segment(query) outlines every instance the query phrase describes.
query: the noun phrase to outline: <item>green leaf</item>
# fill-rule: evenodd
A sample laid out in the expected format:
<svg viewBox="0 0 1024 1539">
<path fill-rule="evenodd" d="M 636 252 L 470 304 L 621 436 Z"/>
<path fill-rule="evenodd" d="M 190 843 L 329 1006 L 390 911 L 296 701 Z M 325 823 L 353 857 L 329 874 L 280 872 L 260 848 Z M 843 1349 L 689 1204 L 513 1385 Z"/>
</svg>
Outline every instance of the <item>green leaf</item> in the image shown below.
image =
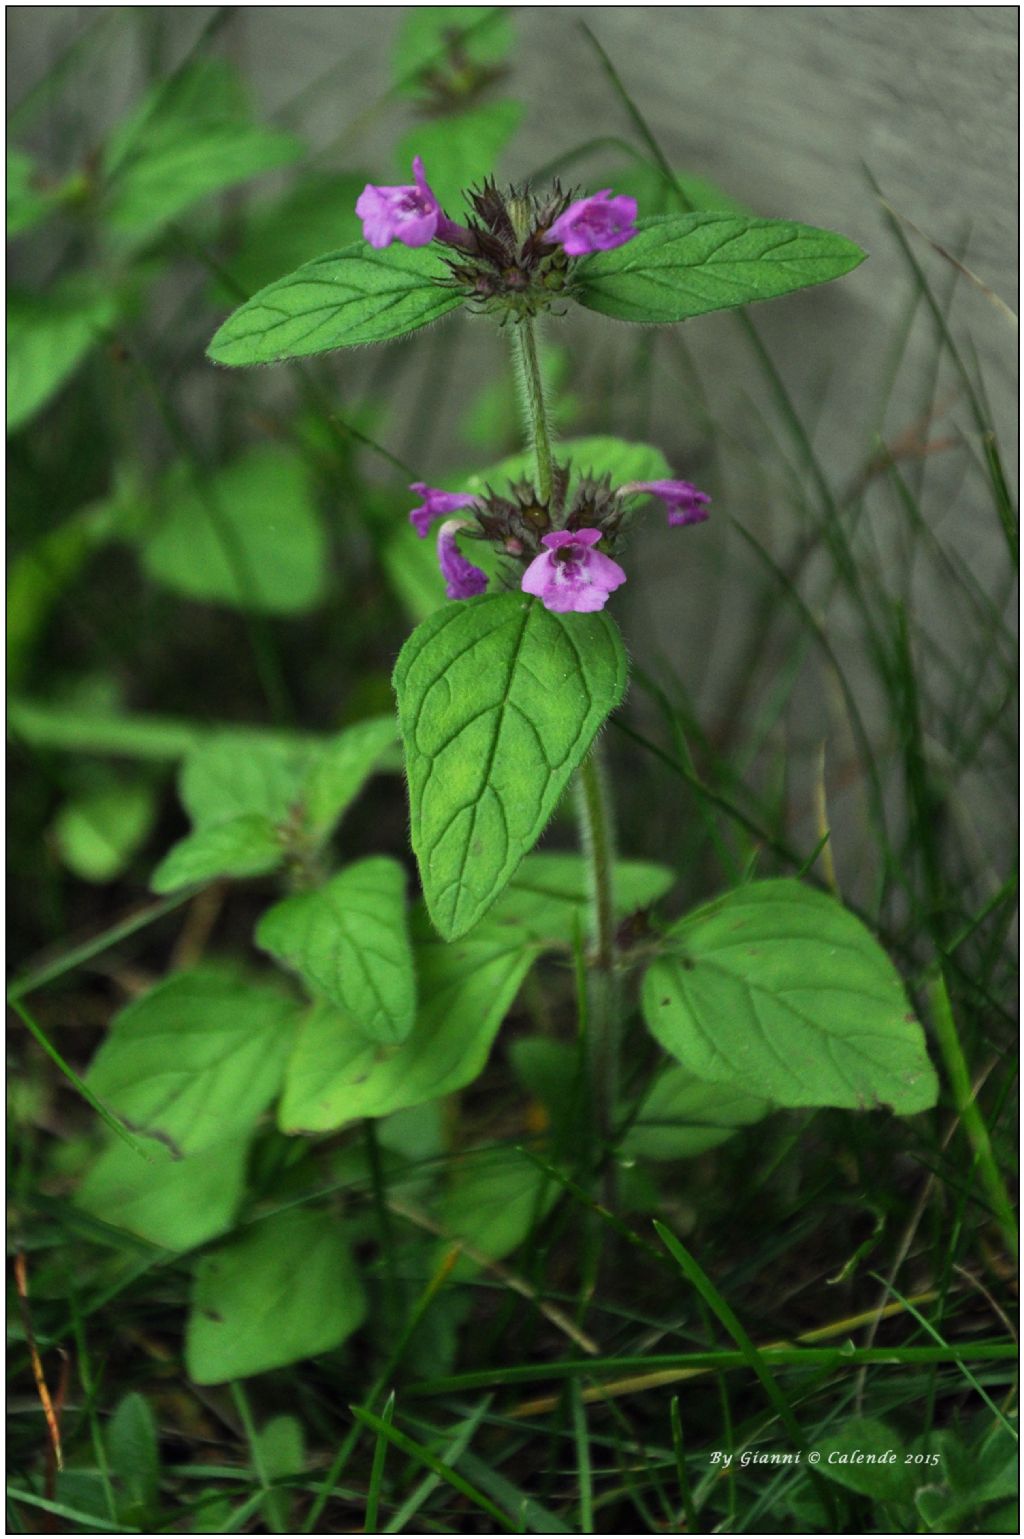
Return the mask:
<svg viewBox="0 0 1024 1539">
<path fill-rule="evenodd" d="M 461 1239 L 489 1260 L 502 1260 L 524 1241 L 535 1224 L 549 1211 L 562 1188 L 524 1155 L 514 1150 L 502 1150 L 492 1156 L 470 1155 L 455 1171 L 454 1178 L 439 1207 L 438 1218 L 446 1239 Z M 452 1272 L 454 1280 L 464 1280 L 477 1274 L 481 1263 L 463 1255 Z"/>
<path fill-rule="evenodd" d="M 584 476 L 611 476 L 614 485 L 629 481 L 662 479 L 671 476 L 671 468 L 662 451 L 651 445 L 631 442 L 607 435 L 564 440 L 554 446 L 555 459 L 561 463 L 568 461 L 571 466 L 570 487 Z M 535 474 L 535 459 L 532 453 L 525 451 L 506 458 L 496 465 L 457 479 L 458 488 L 478 495 L 489 486 L 500 493 L 511 483 L 524 478 L 532 481 Z"/>
<path fill-rule="evenodd" d="M 426 620 L 404 644 L 394 675 L 410 790 L 412 841 L 431 918 L 449 940 L 465 934 L 490 908 L 540 834 L 604 720 L 623 697 L 628 666 L 616 624 L 605 614 L 557 616 L 519 593 L 511 592 L 458 603 Z"/>
<path fill-rule="evenodd" d="M 912 1014 L 899 975 L 867 929 L 836 901 L 791 879 L 756 882 L 737 889 L 679 921 L 668 933 L 669 952 L 651 965 L 643 985 L 643 1007 L 648 1026 L 661 1044 L 698 1078 L 762 1096 L 781 1106 L 889 1107 L 906 1115 L 934 1106 L 938 1089 L 921 1028 Z"/>
<path fill-rule="evenodd" d="M 818 1467 L 820 1473 L 849 1489 L 880 1502 L 910 1503 L 913 1499 L 915 1480 L 912 1470 L 904 1464 L 905 1449 L 902 1439 L 884 1422 L 873 1418 L 857 1417 L 848 1421 L 838 1433 L 820 1439 L 817 1444 L 821 1457 Z"/>
<path fill-rule="evenodd" d="M 342 731 L 311 754 L 305 773 L 302 796 L 306 824 L 312 837 L 318 841 L 328 837 L 343 814 L 354 801 L 371 775 L 398 740 L 398 723 L 392 715 L 361 720 Z"/>
<path fill-rule="evenodd" d="M 152 786 L 146 782 L 103 777 L 97 783 L 65 803 L 54 820 L 53 835 L 64 864 L 83 880 L 96 883 L 108 882 L 121 874 L 150 832 L 156 817 L 156 797 Z"/>
<path fill-rule="evenodd" d="M 520 125 L 524 114 L 523 106 L 516 101 L 503 100 L 420 123 L 399 142 L 395 157 L 398 170 L 397 182 L 403 185 L 411 180 L 413 156 L 422 156 L 430 187 L 441 205 L 451 217 L 461 222 L 465 215 L 463 194 L 471 186 L 495 174 L 501 153 Z"/>
<path fill-rule="evenodd" d="M 340 1009 L 363 1037 L 375 1042 L 395 1045 L 406 1039 L 414 1024 L 416 1008 L 415 972 L 405 918 L 405 872 L 397 862 L 381 855 L 352 864 L 319 889 L 284 899 L 265 914 L 256 929 L 257 944 L 298 973 L 312 990 Z"/>
<path fill-rule="evenodd" d="M 399 1048 L 390 1050 L 372 1046 L 340 1012 L 325 1004 L 312 1009 L 304 1020 L 287 1071 L 279 1116 L 282 1130 L 289 1133 L 330 1131 L 362 1117 L 376 1118 L 447 1095 L 472 1081 L 482 1071 L 496 1034 L 534 958 L 536 949 L 517 927 L 483 925 L 473 934 L 450 946 L 432 938 L 419 941 L 415 948 L 420 1006 L 414 1030 Z"/>
<path fill-rule="evenodd" d="M 141 559 L 149 576 L 188 598 L 282 615 L 306 613 L 323 599 L 328 569 L 328 545 L 306 467 L 292 451 L 275 447 L 260 447 L 221 469 L 199 488 L 183 465 L 171 475 L 157 506 L 157 519 L 141 540 Z"/>
<path fill-rule="evenodd" d="M 304 1438 L 301 1424 L 293 1415 L 279 1415 L 269 1419 L 254 1437 L 254 1464 L 257 1458 L 268 1481 L 278 1481 L 290 1476 L 302 1475 L 305 1463 Z M 290 1490 L 278 1488 L 269 1492 L 262 1507 L 268 1532 L 284 1534 L 295 1531 L 291 1520 L 294 1497 Z"/>
<path fill-rule="evenodd" d="M 367 1310 L 364 1291 L 337 1217 L 327 1212 L 293 1208 L 254 1223 L 244 1234 L 201 1258 L 196 1269 L 191 1312 L 186 1327 L 185 1357 L 189 1376 L 199 1384 L 213 1384 L 265 1372 L 339 1347 L 361 1323 Z"/>
<path fill-rule="evenodd" d="M 150 885 L 155 893 L 168 893 L 183 887 L 224 877 L 243 878 L 269 874 L 282 864 L 286 853 L 284 843 L 273 825 L 262 814 L 249 814 L 230 819 L 215 826 L 200 828 L 174 845 L 153 873 Z"/>
<path fill-rule="evenodd" d="M 620 1152 L 625 1158 L 642 1157 L 655 1160 L 669 1160 L 693 1157 L 723 1143 L 742 1127 L 759 1121 L 773 1109 L 768 1101 L 732 1087 L 710 1084 L 696 1078 L 684 1068 L 673 1066 L 658 1076 L 639 1113 L 623 1139 Z"/>
<path fill-rule="evenodd" d="M 153 888 L 160 892 L 219 876 L 254 876 L 276 869 L 284 860 L 291 843 L 316 852 L 397 739 L 397 724 L 391 716 L 361 721 L 321 743 L 302 745 L 266 734 L 237 732 L 212 735 L 187 754 L 181 773 L 180 794 L 196 830 L 173 848 L 152 877 Z"/>
<path fill-rule="evenodd" d="M 106 1440 L 109 1465 L 118 1496 L 118 1512 L 124 1523 L 144 1529 L 156 1503 L 159 1475 L 158 1434 L 155 1419 L 149 1403 L 140 1393 L 129 1393 L 121 1399 L 107 1427 Z"/>
<path fill-rule="evenodd" d="M 136 245 L 151 238 L 165 225 L 203 197 L 296 159 L 303 151 L 303 143 L 292 135 L 250 122 L 237 81 L 229 67 L 217 60 L 204 60 L 153 88 L 134 115 L 116 131 L 107 147 L 102 168 L 105 181 L 103 217 L 108 228 L 125 243 Z"/>
<path fill-rule="evenodd" d="M 865 252 L 844 236 L 791 222 L 722 214 L 700 213 L 641 220 L 638 235 L 621 247 L 584 258 L 574 274 L 573 296 L 584 306 L 621 320 L 647 324 L 663 324 L 775 297 L 843 276 L 865 259 Z"/>
<path fill-rule="evenodd" d="M 461 297 L 442 283 L 446 270 L 431 248 L 415 249 L 397 246 L 378 251 L 360 241 L 340 251 L 316 259 L 257 293 L 222 324 L 209 346 L 208 355 L 217 364 L 243 366 L 309 356 L 340 348 L 390 340 L 410 333 L 442 317 L 462 303 Z"/>
<path fill-rule="evenodd" d="M 394 46 L 393 69 L 396 86 L 405 93 L 417 94 L 439 80 L 445 83 L 447 94 L 453 95 L 471 86 L 481 70 L 488 71 L 503 60 L 511 49 L 515 37 L 505 7 L 471 6 L 416 6 L 406 11 Z"/>
<path fill-rule="evenodd" d="M 76 1206 L 114 1228 L 124 1230 L 152 1244 L 174 1252 L 187 1251 L 220 1236 L 232 1227 L 243 1197 L 248 1138 L 236 1136 L 206 1147 L 198 1154 L 176 1159 L 165 1143 L 145 1139 L 150 1155 L 148 1162 L 120 1139 L 114 1139 L 89 1170 L 75 1198 Z"/>
<path fill-rule="evenodd" d="M 52 286 L 44 296 L 13 293 L 8 296 L 7 333 L 7 428 L 10 433 L 30 421 L 70 378 L 115 319 L 116 299 L 109 290 L 99 291 L 76 277 Z"/>
<path fill-rule="evenodd" d="M 583 855 L 546 853 L 528 856 L 493 909 L 489 923 L 513 923 L 541 945 L 571 945 L 576 935 L 585 931 L 590 894 L 588 864 Z M 676 875 L 669 868 L 646 862 L 619 861 L 614 865 L 612 883 L 615 916 L 621 920 L 653 904 L 673 886 Z"/>
<path fill-rule="evenodd" d="M 251 981 L 232 968 L 207 966 L 171 976 L 118 1014 L 86 1077 L 88 1085 L 134 1129 L 161 1139 L 177 1156 L 195 1153 L 227 1137 L 248 1132 L 277 1093 L 294 1036 L 296 1008 L 292 1000 L 272 985 Z"/>
<path fill-rule="evenodd" d="M 354 206 L 366 183 L 372 179 L 367 175 L 330 172 L 305 177 L 283 195 L 246 209 L 239 244 L 226 264 L 233 285 L 219 281 L 216 289 L 218 301 L 237 302 L 239 288 L 248 296 L 329 251 L 361 239 L 361 223 Z"/>
<path fill-rule="evenodd" d="M 212 827 L 236 817 L 259 813 L 273 824 L 285 819 L 301 794 L 308 749 L 273 738 L 271 734 L 224 733 L 211 735 L 185 758 L 181 771 L 179 789 L 182 803 L 197 828 Z"/>
</svg>

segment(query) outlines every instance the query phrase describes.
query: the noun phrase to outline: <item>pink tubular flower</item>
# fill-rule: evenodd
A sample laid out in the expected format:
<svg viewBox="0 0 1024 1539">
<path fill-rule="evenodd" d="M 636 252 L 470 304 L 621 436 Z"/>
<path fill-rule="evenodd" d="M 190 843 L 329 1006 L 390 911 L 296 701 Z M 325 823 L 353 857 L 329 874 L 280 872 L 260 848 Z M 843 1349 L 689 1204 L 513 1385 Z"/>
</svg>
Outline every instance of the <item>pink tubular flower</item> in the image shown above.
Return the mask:
<svg viewBox="0 0 1024 1539">
<path fill-rule="evenodd" d="M 674 526 L 682 526 L 702 522 L 710 516 L 707 510 L 711 497 L 688 481 L 658 480 L 647 482 L 630 482 L 619 489 L 619 495 L 648 494 L 658 497 L 665 503 L 668 523 Z"/>
<path fill-rule="evenodd" d="M 625 195 L 612 196 L 610 188 L 572 203 L 546 231 L 547 241 L 561 243 L 567 255 L 575 257 L 616 248 L 632 239 L 636 234 L 637 200 Z"/>
<path fill-rule="evenodd" d="M 412 510 L 408 517 L 420 538 L 426 538 L 433 523 L 436 519 L 472 505 L 477 500 L 470 495 L 449 493 L 441 489 L 429 487 L 424 481 L 411 484 L 409 489 L 424 499 L 422 505 Z"/>
<path fill-rule="evenodd" d="M 610 593 L 626 581 L 626 574 L 616 562 L 592 548 L 602 539 L 602 531 L 595 529 L 557 531 L 544 536 L 542 542 L 548 550 L 535 558 L 523 575 L 521 586 L 524 592 L 540 597 L 545 607 L 554 612 L 591 612 L 603 609 Z"/>
<path fill-rule="evenodd" d="M 438 559 L 442 575 L 446 582 L 446 594 L 449 599 L 459 600 L 477 596 L 486 590 L 488 582 L 486 574 L 467 560 L 458 549 L 457 538 L 458 531 L 466 526 L 467 521 L 452 519 L 443 524 L 438 534 Z"/>
<path fill-rule="evenodd" d="M 364 237 L 373 248 L 386 248 L 394 239 L 409 247 L 420 247 L 428 245 L 446 222 L 437 199 L 426 180 L 422 159 L 418 155 L 413 162 L 414 185 L 394 186 L 376 186 L 368 183 L 357 201 L 355 211 L 362 221 Z"/>
</svg>

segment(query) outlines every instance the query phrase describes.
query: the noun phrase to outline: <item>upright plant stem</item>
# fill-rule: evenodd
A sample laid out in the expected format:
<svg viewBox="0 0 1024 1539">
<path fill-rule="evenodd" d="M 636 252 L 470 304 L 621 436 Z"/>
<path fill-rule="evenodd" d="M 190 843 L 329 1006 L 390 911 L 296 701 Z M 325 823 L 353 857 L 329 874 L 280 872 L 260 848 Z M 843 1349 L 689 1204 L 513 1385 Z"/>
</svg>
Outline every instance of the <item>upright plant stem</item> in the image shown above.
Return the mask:
<svg viewBox="0 0 1024 1539">
<path fill-rule="evenodd" d="M 552 455 L 549 424 L 533 319 L 525 318 L 511 329 L 512 342 L 518 383 L 532 447 L 536 458 L 537 474 L 537 489 L 541 502 L 548 502 L 552 486 Z"/>
<path fill-rule="evenodd" d="M 588 1033 L 592 1083 L 601 1142 L 607 1150 L 613 1134 L 618 1087 L 618 1013 L 615 995 L 615 932 L 612 881 L 613 862 L 613 825 L 607 788 L 595 745 L 577 775 L 577 814 L 582 846 L 588 865 L 590 900 L 589 936 L 591 951 L 588 978 Z M 538 500 L 548 502 L 552 487 L 552 452 L 549 419 L 533 321 L 525 317 L 512 330 L 516 380 L 536 464 Z M 608 1204 L 613 1194 L 607 1182 L 604 1197 Z"/>
</svg>

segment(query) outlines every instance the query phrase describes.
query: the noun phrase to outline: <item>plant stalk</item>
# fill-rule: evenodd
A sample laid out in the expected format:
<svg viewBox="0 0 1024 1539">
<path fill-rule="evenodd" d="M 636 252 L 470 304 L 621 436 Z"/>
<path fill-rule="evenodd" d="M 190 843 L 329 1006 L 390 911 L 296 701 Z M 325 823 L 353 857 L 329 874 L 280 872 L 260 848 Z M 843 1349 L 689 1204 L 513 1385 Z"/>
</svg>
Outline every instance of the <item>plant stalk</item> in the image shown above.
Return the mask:
<svg viewBox="0 0 1024 1539">
<path fill-rule="evenodd" d="M 545 504 L 550 498 L 552 486 L 552 453 L 550 428 L 533 319 L 525 317 L 511 328 L 511 334 L 516 378 L 537 470 L 537 489 L 540 501 Z"/>
<path fill-rule="evenodd" d="M 619 1013 L 616 992 L 615 915 L 612 888 L 614 857 L 613 824 L 607 786 L 595 744 L 577 774 L 576 796 L 581 842 L 588 866 L 590 955 L 588 961 L 588 1044 L 593 1094 L 602 1150 L 607 1154 L 613 1138 L 618 1095 Z M 516 378 L 530 440 L 536 461 L 537 489 L 541 502 L 549 501 L 552 487 L 552 452 L 549 419 L 533 321 L 524 317 L 512 331 Z M 613 1206 L 612 1167 L 609 1163 L 604 1194 L 606 1205 Z"/>
</svg>

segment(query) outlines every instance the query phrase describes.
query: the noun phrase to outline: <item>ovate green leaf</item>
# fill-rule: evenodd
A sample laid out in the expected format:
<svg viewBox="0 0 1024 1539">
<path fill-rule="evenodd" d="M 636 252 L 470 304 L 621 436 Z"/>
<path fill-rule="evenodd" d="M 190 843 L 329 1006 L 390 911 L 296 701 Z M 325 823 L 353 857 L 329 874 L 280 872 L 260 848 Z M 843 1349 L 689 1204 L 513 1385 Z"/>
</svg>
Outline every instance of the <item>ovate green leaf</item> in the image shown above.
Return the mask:
<svg viewBox="0 0 1024 1539">
<path fill-rule="evenodd" d="M 65 866 L 84 880 L 99 883 L 110 881 L 121 873 L 150 831 L 156 816 L 156 800 L 153 788 L 148 782 L 103 778 L 64 804 L 55 819 L 53 834 Z"/>
<path fill-rule="evenodd" d="M 285 818 L 301 793 L 308 749 L 266 735 L 223 732 L 210 736 L 187 756 L 182 767 L 179 786 L 182 803 L 197 827 L 210 827 L 235 817 L 258 813 L 273 823 Z"/>
<path fill-rule="evenodd" d="M 771 1104 L 764 1099 L 730 1087 L 700 1081 L 682 1067 L 671 1067 L 658 1076 L 623 1141 L 621 1149 L 622 1156 L 666 1160 L 692 1157 L 723 1143 L 741 1127 L 757 1122 L 771 1111 Z"/>
<path fill-rule="evenodd" d="M 410 789 L 412 840 L 431 917 L 442 935 L 455 939 L 471 928 L 492 905 L 540 834 L 603 721 L 624 695 L 627 666 L 616 624 L 606 614 L 556 616 L 520 593 L 511 592 L 459 603 L 427 619 L 403 646 L 394 674 Z"/>
<path fill-rule="evenodd" d="M 700 213 L 641 220 L 638 235 L 621 247 L 585 258 L 575 272 L 574 297 L 584 306 L 621 320 L 652 324 L 673 323 L 709 312 L 769 299 L 842 276 L 863 261 L 866 254 L 847 237 L 796 223 L 723 214 Z"/>
<path fill-rule="evenodd" d="M 326 538 L 306 468 L 296 454 L 274 447 L 260 447 L 218 471 L 199 488 L 183 466 L 170 477 L 158 504 L 152 526 L 141 534 L 141 556 L 146 570 L 153 579 L 190 598 L 279 614 L 300 614 L 315 606 L 324 594 L 328 563 Z"/>
<path fill-rule="evenodd" d="M 397 1050 L 373 1046 L 338 1010 L 326 1005 L 313 1008 L 304 1020 L 288 1067 L 279 1116 L 284 1132 L 329 1131 L 362 1117 L 379 1117 L 447 1095 L 471 1081 L 482 1071 L 496 1034 L 515 997 L 536 953 L 529 937 L 512 925 L 495 928 L 486 923 L 472 935 L 449 945 L 434 939 L 419 939 L 415 949 L 418 976 L 419 1014 L 413 1031 Z"/>
<path fill-rule="evenodd" d="M 77 279 L 69 279 L 50 288 L 45 296 L 14 293 L 8 296 L 7 329 L 7 428 L 10 433 L 27 422 L 49 401 L 73 374 L 116 317 L 116 300 L 110 290 L 98 291 Z"/>
<path fill-rule="evenodd" d="M 262 290 L 229 317 L 214 336 L 207 353 L 214 362 L 235 367 L 313 355 L 343 347 L 390 340 L 409 333 L 440 318 L 463 303 L 459 295 L 441 283 L 446 271 L 434 251 L 396 246 L 378 251 L 363 241 L 312 261 Z"/>
<path fill-rule="evenodd" d="M 231 1228 L 243 1198 L 248 1137 L 234 1137 L 205 1147 L 201 1153 L 177 1159 L 165 1143 L 144 1138 L 148 1161 L 118 1137 L 114 1138 L 86 1175 L 75 1199 L 77 1206 L 103 1222 L 170 1251 L 186 1251 L 214 1239 Z"/>
<path fill-rule="evenodd" d="M 262 918 L 256 930 L 257 944 L 297 971 L 312 990 L 340 1009 L 362 1036 L 376 1043 L 397 1044 L 407 1037 L 414 1024 L 416 1004 L 415 974 L 405 915 L 405 873 L 397 862 L 381 855 L 352 864 L 319 889 L 287 898 L 270 909 Z"/>
<path fill-rule="evenodd" d="M 144 1528 L 156 1500 L 159 1477 L 158 1436 L 155 1418 L 147 1400 L 139 1393 L 130 1393 L 122 1398 L 113 1414 L 106 1432 L 108 1460 L 118 1497 L 119 1515 L 124 1523 Z"/>
<path fill-rule="evenodd" d="M 501 1260 L 518 1247 L 551 1206 L 563 1188 L 532 1161 L 516 1150 L 503 1150 L 493 1155 L 470 1155 L 455 1169 L 454 1177 L 440 1204 L 438 1218 L 446 1240 L 461 1239 L 488 1260 Z M 466 1255 L 459 1260 L 452 1275 L 459 1281 L 477 1273 L 480 1263 Z"/>
<path fill-rule="evenodd" d="M 336 1214 L 292 1208 L 253 1224 L 242 1236 L 204 1256 L 197 1265 L 191 1310 L 186 1329 L 186 1365 L 191 1379 L 202 1384 L 218 1383 L 263 1372 L 337 1348 L 362 1322 L 366 1309 L 365 1293 Z"/>
<path fill-rule="evenodd" d="M 526 859 L 491 912 L 489 924 L 514 923 L 541 945 L 571 945 L 577 933 L 585 933 L 590 895 L 588 864 L 583 856 L 572 854 L 533 854 Z M 612 874 L 613 905 L 616 917 L 621 920 L 656 902 L 672 887 L 676 875 L 669 868 L 646 862 L 616 861 Z"/>
<path fill-rule="evenodd" d="M 340 818 L 355 799 L 374 770 L 380 766 L 398 740 L 398 723 L 393 716 L 371 718 L 355 723 L 327 741 L 311 754 L 304 778 L 302 796 L 306 822 L 313 839 L 319 840 L 328 836 Z"/>
<path fill-rule="evenodd" d="M 669 951 L 651 965 L 643 985 L 643 1008 L 648 1025 L 661 1044 L 698 1078 L 763 1097 L 781 1106 L 889 1107 L 906 1115 L 934 1106 L 938 1084 L 926 1051 L 923 1030 L 911 1011 L 899 975 L 867 929 L 838 902 L 791 879 L 757 882 L 737 889 L 678 922 L 669 933 Z"/>
<path fill-rule="evenodd" d="M 175 845 L 155 873 L 151 884 L 160 892 L 219 876 L 252 876 L 271 871 L 284 861 L 290 847 L 301 845 L 307 853 L 321 846 L 369 777 L 397 740 L 397 722 L 390 717 L 364 720 L 321 742 L 286 740 L 267 734 L 238 732 L 212 734 L 184 759 L 179 792 L 195 826 L 192 834 Z"/>
<path fill-rule="evenodd" d="M 252 981 L 232 969 L 208 966 L 172 976 L 118 1014 L 86 1077 L 89 1086 L 133 1128 L 160 1139 L 177 1155 L 195 1153 L 228 1136 L 247 1133 L 276 1094 L 293 1041 L 296 1009 L 291 999 L 272 985 Z"/>
<path fill-rule="evenodd" d="M 220 877 L 246 878 L 267 874 L 282 864 L 285 856 L 285 847 L 274 826 L 262 814 L 250 814 L 229 819 L 218 825 L 198 829 L 175 844 L 153 873 L 150 886 L 155 893 L 168 893 L 195 883 L 211 881 Z"/>
<path fill-rule="evenodd" d="M 881 1420 L 865 1417 L 854 1417 L 837 1432 L 818 1440 L 816 1445 L 821 1456 L 819 1467 L 822 1474 L 842 1485 L 877 1502 L 912 1502 L 916 1482 L 914 1470 L 904 1464 L 905 1448 L 902 1438 Z"/>
</svg>

